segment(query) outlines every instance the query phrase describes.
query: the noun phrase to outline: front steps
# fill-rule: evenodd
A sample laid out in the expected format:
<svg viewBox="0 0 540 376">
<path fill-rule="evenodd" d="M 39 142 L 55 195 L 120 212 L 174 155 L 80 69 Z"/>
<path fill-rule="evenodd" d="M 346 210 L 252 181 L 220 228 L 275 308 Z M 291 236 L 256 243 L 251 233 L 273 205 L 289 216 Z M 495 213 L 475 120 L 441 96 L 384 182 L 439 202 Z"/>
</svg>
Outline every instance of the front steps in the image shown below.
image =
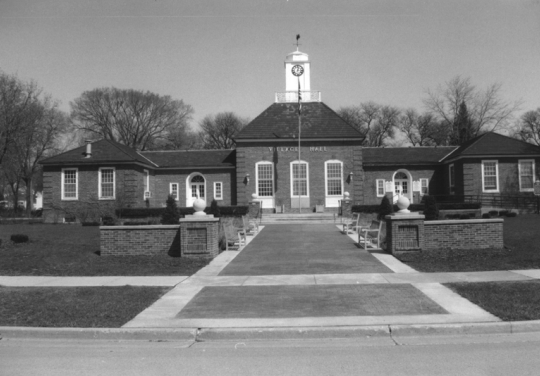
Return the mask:
<svg viewBox="0 0 540 376">
<path fill-rule="evenodd" d="M 292 213 L 283 213 L 277 214 L 263 214 L 261 220 L 261 224 L 265 225 L 272 224 L 285 224 L 298 223 L 296 224 L 307 223 L 318 224 L 323 223 L 332 224 L 341 222 L 341 217 L 339 217 L 337 213 Z"/>
</svg>

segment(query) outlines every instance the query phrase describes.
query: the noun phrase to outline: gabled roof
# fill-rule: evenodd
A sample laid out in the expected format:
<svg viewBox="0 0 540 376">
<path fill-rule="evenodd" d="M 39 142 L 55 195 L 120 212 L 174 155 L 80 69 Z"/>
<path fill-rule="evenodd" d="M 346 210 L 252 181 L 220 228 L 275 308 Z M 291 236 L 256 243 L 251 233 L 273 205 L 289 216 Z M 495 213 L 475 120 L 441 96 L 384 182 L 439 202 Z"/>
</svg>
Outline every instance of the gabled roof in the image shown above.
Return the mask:
<svg viewBox="0 0 540 376">
<path fill-rule="evenodd" d="M 470 140 L 456 149 L 456 150 L 444 158 L 444 162 L 455 158 L 466 157 L 497 156 L 521 155 L 519 156 L 536 155 L 540 155 L 540 147 L 532 144 L 493 132 L 489 132 L 476 137 Z"/>
<path fill-rule="evenodd" d="M 235 138 L 236 141 L 251 140 L 268 140 L 291 139 L 298 137 L 298 103 L 275 103 L 270 106 L 246 126 Z M 356 139 L 361 140 L 364 138 L 362 134 L 340 117 L 337 113 L 321 102 L 310 102 L 306 103 L 302 103 L 302 118 L 301 139 Z"/>
<path fill-rule="evenodd" d="M 91 143 L 92 156 L 86 159 L 86 146 L 82 146 L 43 160 L 40 163 L 44 165 L 67 165 L 80 164 L 113 163 L 138 162 L 147 165 L 152 165 L 152 163 L 142 156 L 135 150 L 119 143 L 107 139 L 103 139 Z"/>
<path fill-rule="evenodd" d="M 223 168 L 234 167 L 236 162 L 236 151 L 228 149 L 226 150 L 201 150 L 187 151 L 183 150 L 165 151 L 150 151 L 140 152 L 140 154 L 152 161 L 160 168 L 194 168 L 199 167 L 204 168 L 208 168 L 212 167 L 217 168 Z"/>
<path fill-rule="evenodd" d="M 382 166 L 387 165 L 391 166 L 400 165 L 437 165 L 441 159 L 453 151 L 457 147 L 453 146 L 446 146 L 442 147 L 363 147 L 363 166 Z"/>
</svg>

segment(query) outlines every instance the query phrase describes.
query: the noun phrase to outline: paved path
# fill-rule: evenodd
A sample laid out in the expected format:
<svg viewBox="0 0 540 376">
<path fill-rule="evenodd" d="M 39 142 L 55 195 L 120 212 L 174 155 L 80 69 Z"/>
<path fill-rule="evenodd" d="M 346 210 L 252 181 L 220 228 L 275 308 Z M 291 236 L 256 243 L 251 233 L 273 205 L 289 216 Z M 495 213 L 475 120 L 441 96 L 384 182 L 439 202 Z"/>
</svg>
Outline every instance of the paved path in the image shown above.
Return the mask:
<svg viewBox="0 0 540 376">
<path fill-rule="evenodd" d="M 353 241 L 336 230 L 335 225 L 323 224 L 279 224 L 268 226 L 218 275 L 223 276 L 230 276 L 249 275 L 253 276 L 282 275 L 317 274 L 368 273 L 391 273 L 392 271 L 368 252 L 355 246 Z"/>
</svg>

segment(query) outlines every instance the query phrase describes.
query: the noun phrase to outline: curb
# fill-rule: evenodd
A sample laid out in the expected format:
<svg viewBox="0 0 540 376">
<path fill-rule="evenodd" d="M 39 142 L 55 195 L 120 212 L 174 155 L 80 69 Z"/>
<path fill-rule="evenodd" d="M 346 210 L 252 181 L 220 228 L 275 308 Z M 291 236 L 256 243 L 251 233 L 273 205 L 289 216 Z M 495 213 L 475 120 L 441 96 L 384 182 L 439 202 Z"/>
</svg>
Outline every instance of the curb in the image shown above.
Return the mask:
<svg viewBox="0 0 540 376">
<path fill-rule="evenodd" d="M 0 339 L 65 339 L 90 340 L 133 340 L 156 341 L 182 341 L 203 342 L 249 340 L 291 340 L 314 339 L 356 339 L 432 336 L 456 336 L 465 335 L 516 334 L 540 332 L 540 320 L 531 321 L 484 323 L 401 325 L 400 324 L 365 326 L 308 327 L 262 328 L 164 328 L 155 329 L 133 328 L 60 328 L 14 327 L 0 327 Z"/>
</svg>

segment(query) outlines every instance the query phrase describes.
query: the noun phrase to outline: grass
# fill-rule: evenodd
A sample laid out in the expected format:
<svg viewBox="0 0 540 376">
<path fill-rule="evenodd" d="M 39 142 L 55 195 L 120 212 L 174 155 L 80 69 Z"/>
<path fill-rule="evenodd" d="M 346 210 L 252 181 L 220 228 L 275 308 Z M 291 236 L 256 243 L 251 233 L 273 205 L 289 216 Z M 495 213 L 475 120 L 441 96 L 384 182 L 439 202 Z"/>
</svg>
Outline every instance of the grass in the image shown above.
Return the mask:
<svg viewBox="0 0 540 376">
<path fill-rule="evenodd" d="M 120 327 L 132 319 L 140 312 L 150 305 L 163 295 L 169 289 L 160 287 L 134 287 L 130 286 L 118 287 L 64 287 L 60 288 L 46 287 L 0 287 L 0 326 L 64 327 Z"/>
<path fill-rule="evenodd" d="M 459 283 L 446 284 L 446 285 L 462 296 L 486 310 L 504 321 L 515 321 L 536 320 L 540 319 L 540 280 L 534 280 L 530 281 L 506 282 Z"/>
<path fill-rule="evenodd" d="M 0 275 L 81 276 L 119 276 L 178 275 L 191 275 L 208 264 L 209 260 L 172 257 L 167 255 L 159 256 L 112 256 L 102 257 L 98 255 L 100 247 L 99 240 L 99 227 L 94 226 L 41 224 L 1 224 L 0 229 L 0 238 L 2 242 L 0 249 Z M 13 234 L 27 234 L 31 240 L 27 243 L 12 244 L 9 237 Z"/>
<path fill-rule="evenodd" d="M 532 214 L 526 214 L 504 219 L 503 234 L 505 249 L 501 250 L 488 249 L 484 250 L 433 250 L 402 255 L 397 258 L 417 270 L 423 272 L 480 271 L 503 270 L 536 269 L 540 268 L 540 215 Z"/>
</svg>

